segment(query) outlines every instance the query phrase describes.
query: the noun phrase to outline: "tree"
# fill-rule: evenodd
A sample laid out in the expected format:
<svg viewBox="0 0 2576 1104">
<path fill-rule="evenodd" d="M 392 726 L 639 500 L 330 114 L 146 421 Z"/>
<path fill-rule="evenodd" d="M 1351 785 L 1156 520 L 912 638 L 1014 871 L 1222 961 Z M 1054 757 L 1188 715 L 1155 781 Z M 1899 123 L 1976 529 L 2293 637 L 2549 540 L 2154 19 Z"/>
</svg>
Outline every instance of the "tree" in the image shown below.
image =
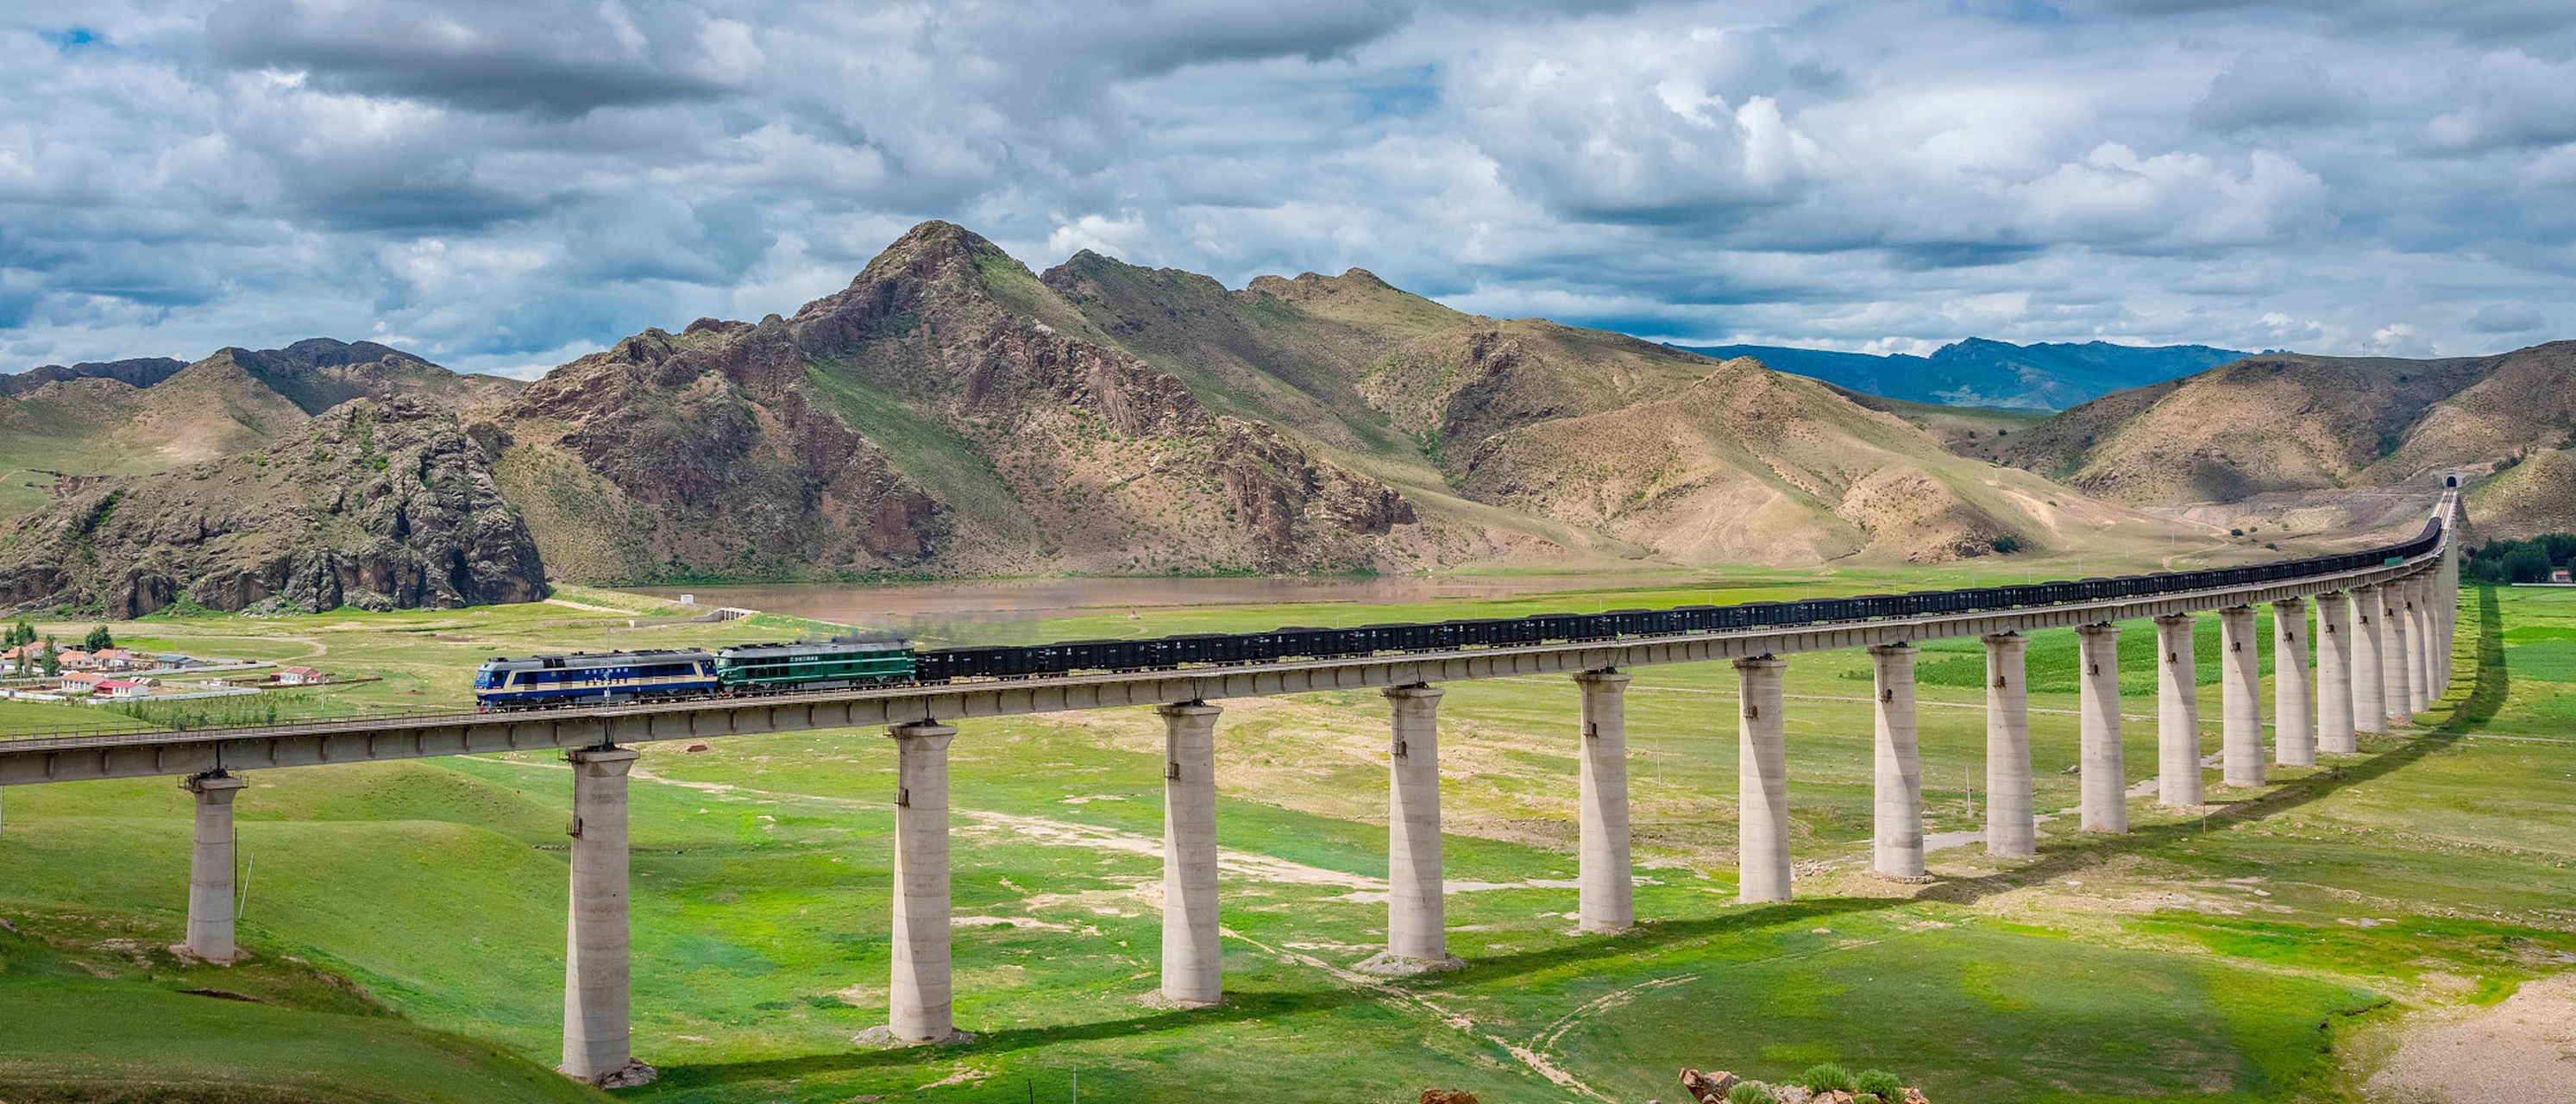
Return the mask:
<svg viewBox="0 0 2576 1104">
<path fill-rule="evenodd" d="M 84 642 L 84 650 L 94 653 L 115 647 L 110 630 L 104 625 L 98 625 L 89 630 Z"/>
<path fill-rule="evenodd" d="M 2546 581 L 2551 566 L 2545 548 L 2535 542 L 2519 544 L 2503 557 L 2503 569 L 2507 582 L 2526 583 Z"/>
<path fill-rule="evenodd" d="M 43 652 L 40 658 L 41 672 L 45 677 L 53 677 L 59 675 L 60 667 L 55 638 L 48 634 L 43 641 Z"/>
</svg>

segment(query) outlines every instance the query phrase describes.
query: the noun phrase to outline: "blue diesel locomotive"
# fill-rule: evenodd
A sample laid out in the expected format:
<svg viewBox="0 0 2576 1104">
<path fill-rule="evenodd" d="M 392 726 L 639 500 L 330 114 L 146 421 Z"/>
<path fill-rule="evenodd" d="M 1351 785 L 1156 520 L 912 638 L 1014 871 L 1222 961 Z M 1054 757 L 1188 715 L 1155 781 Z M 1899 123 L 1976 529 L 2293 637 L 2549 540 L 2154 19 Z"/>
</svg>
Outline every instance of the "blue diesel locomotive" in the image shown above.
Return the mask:
<svg viewBox="0 0 2576 1104">
<path fill-rule="evenodd" d="M 483 711 L 530 709 L 567 705 L 595 705 L 712 696 L 721 686 L 713 655 L 697 649 L 551 655 L 487 660 L 478 667 L 475 679 L 476 705 Z"/>
</svg>

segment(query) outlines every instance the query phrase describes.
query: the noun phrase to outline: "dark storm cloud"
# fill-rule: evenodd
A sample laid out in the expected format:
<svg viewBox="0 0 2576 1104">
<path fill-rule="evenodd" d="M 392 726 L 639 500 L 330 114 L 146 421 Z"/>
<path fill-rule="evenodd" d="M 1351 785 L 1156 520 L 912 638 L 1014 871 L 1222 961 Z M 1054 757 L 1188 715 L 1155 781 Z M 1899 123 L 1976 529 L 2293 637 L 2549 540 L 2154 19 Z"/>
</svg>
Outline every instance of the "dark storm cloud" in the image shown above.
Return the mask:
<svg viewBox="0 0 2576 1104">
<path fill-rule="evenodd" d="M 531 110 L 571 115 L 601 107 L 703 98 L 725 92 L 747 76 L 748 26 L 718 22 L 687 6 L 556 3 L 521 0 L 233 0 L 214 9 L 205 25 L 208 57 L 221 66 L 308 74 L 315 86 L 336 91 L 426 99 L 477 110 Z"/>
<path fill-rule="evenodd" d="M 203 7 L 144 0 L 27 0 L 0 12 L 0 122 L 0 368 L 335 335 L 393 341 L 475 368 L 539 369 L 647 326 L 785 310 L 840 285 L 886 242 L 926 216 L 967 222 L 1041 267 L 1083 248 L 1224 277 L 1360 266 L 1468 309 L 1624 326 L 1656 337 L 1811 341 L 1895 350 L 1959 338 L 2180 340 L 2349 352 L 2481 349 L 2576 328 L 2576 10 L 2565 4 L 2344 2 L 1821 3 L 1805 0 L 1675 3 L 1126 0 L 861 4 L 805 0 L 231 0 Z"/>
</svg>

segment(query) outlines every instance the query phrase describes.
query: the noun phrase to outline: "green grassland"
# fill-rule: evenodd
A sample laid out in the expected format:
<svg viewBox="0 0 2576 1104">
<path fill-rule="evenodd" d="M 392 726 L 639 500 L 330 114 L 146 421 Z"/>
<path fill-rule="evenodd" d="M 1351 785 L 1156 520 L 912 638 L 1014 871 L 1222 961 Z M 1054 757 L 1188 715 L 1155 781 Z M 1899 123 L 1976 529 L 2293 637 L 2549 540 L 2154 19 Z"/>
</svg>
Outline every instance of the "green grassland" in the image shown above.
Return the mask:
<svg viewBox="0 0 2576 1104">
<path fill-rule="evenodd" d="M 1488 1102 L 1675 1099 L 1680 1065 L 1782 1077 L 1819 1060 L 1900 1070 L 1938 1101 L 2344 1101 L 2409 1011 L 2498 1001 L 2520 981 L 2575 961 L 2576 594 L 2501 589 L 2465 595 L 2457 681 L 2424 726 L 2246 791 L 2211 784 L 2207 817 L 2133 801 L 2129 836 L 2076 835 L 2071 634 L 2037 633 L 2030 658 L 2041 855 L 1995 863 L 1972 844 L 1933 851 L 1929 886 L 1867 877 L 1872 733 L 1866 658 L 1856 652 L 1792 656 L 1788 723 L 1797 902 L 1735 905 L 1735 676 L 1723 664 L 1637 668 L 1628 701 L 1641 928 L 1617 937 L 1572 935 L 1575 690 L 1554 677 L 1451 684 L 1441 710 L 1450 927 L 1466 971 L 1387 983 L 1348 970 L 1384 942 L 1385 706 L 1372 691 L 1227 702 L 1218 741 L 1228 1004 L 1184 1013 L 1148 1006 L 1159 959 L 1160 725 L 1143 709 L 969 722 L 952 749 L 958 1019 L 974 1044 L 885 1051 L 851 1042 L 884 1016 L 893 752 L 875 731 L 828 731 L 647 747 L 633 781 L 636 1052 L 664 1076 L 621 1097 L 696 1102 L 1062 1099 L 1075 1073 L 1095 1100 L 1413 1100 L 1423 1087 L 1466 1088 Z M 164 1076 L 121 1057 L 144 1035 L 212 1099 L 597 1099 L 545 1075 L 559 1043 L 568 772 L 556 756 L 532 754 L 257 772 L 240 801 L 248 965 L 188 966 L 168 955 L 184 916 L 189 800 L 166 779 L 12 788 L 0 837 L 0 1015 L 0 1097 Z M 711 644 L 814 630 L 789 623 L 675 624 L 654 600 L 564 587 L 557 603 L 438 612 L 164 620 L 118 627 L 119 637 L 196 652 L 293 660 L 384 679 L 332 690 L 329 711 L 455 707 L 475 658 L 536 648 Z M 961 626 L 974 639 L 1073 638 L 1956 586 L 1947 571 L 1914 575 L 1734 574 L 1690 586 L 1394 607 L 1252 606 Z M 1921 738 L 1931 832 L 1981 825 L 1983 725 L 1973 642 L 1926 645 Z M 2151 631 L 2123 634 L 2129 778 L 2154 775 Z M 0 715 L 6 731 L 110 720 L 99 710 L 21 705 Z M 2205 750 L 2217 750 L 2215 635 L 2201 642 Z"/>
</svg>

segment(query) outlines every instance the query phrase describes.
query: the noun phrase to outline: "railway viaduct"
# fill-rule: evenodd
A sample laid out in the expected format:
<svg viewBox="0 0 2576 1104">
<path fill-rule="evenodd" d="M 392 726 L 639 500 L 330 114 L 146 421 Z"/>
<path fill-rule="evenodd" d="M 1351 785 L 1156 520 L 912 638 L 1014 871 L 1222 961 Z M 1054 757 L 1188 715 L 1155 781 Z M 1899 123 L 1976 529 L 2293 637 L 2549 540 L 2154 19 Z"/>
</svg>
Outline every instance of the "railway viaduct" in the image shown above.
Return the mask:
<svg viewBox="0 0 2576 1104">
<path fill-rule="evenodd" d="M 2268 762 L 2312 767 L 2320 753 L 2355 753 L 2357 732 L 2382 732 L 2426 709 L 2448 683 L 2458 600 L 2457 493 L 2435 511 L 2441 537 L 2431 551 L 2332 573 L 2148 596 L 1956 614 L 1600 641 L 509 714 L 463 714 L 209 730 L 0 741 L 0 786 L 152 775 L 182 776 L 197 805 L 186 942 L 199 956 L 235 958 L 232 807 L 246 769 L 558 748 L 574 768 L 562 1067 L 565 1074 L 608 1087 L 643 1083 L 653 1072 L 630 1053 L 627 780 L 636 742 L 882 725 L 898 754 L 888 1034 L 902 1043 L 952 1040 L 947 751 L 962 719 L 1154 704 L 1167 725 L 1161 997 L 1179 1006 L 1205 1006 L 1221 999 L 1214 733 L 1224 699 L 1378 686 L 1391 709 L 1388 945 L 1360 968 L 1390 974 L 1458 968 L 1445 942 L 1438 746 L 1441 683 L 1563 673 L 1579 688 L 1579 930 L 1606 934 L 1633 924 L 1623 668 L 1730 660 L 1739 673 L 1741 901 L 1786 901 L 1792 893 L 1781 680 L 1790 655 L 1862 647 L 1873 656 L 1876 695 L 1874 872 L 1899 879 L 1924 876 L 1923 806 L 1917 757 L 1913 641 L 1976 636 L 1984 642 L 1987 666 L 1986 847 L 1996 857 L 2036 853 L 2023 653 L 2030 630 L 2073 627 L 2079 635 L 2081 830 L 2127 831 L 2116 640 L 2124 622 L 2149 620 L 2160 644 L 2158 801 L 2188 807 L 2203 800 L 2192 615 L 2215 612 L 2221 626 L 2223 783 L 2260 785 Z M 2255 604 L 2274 606 L 2275 737 L 2266 754 Z"/>
</svg>

